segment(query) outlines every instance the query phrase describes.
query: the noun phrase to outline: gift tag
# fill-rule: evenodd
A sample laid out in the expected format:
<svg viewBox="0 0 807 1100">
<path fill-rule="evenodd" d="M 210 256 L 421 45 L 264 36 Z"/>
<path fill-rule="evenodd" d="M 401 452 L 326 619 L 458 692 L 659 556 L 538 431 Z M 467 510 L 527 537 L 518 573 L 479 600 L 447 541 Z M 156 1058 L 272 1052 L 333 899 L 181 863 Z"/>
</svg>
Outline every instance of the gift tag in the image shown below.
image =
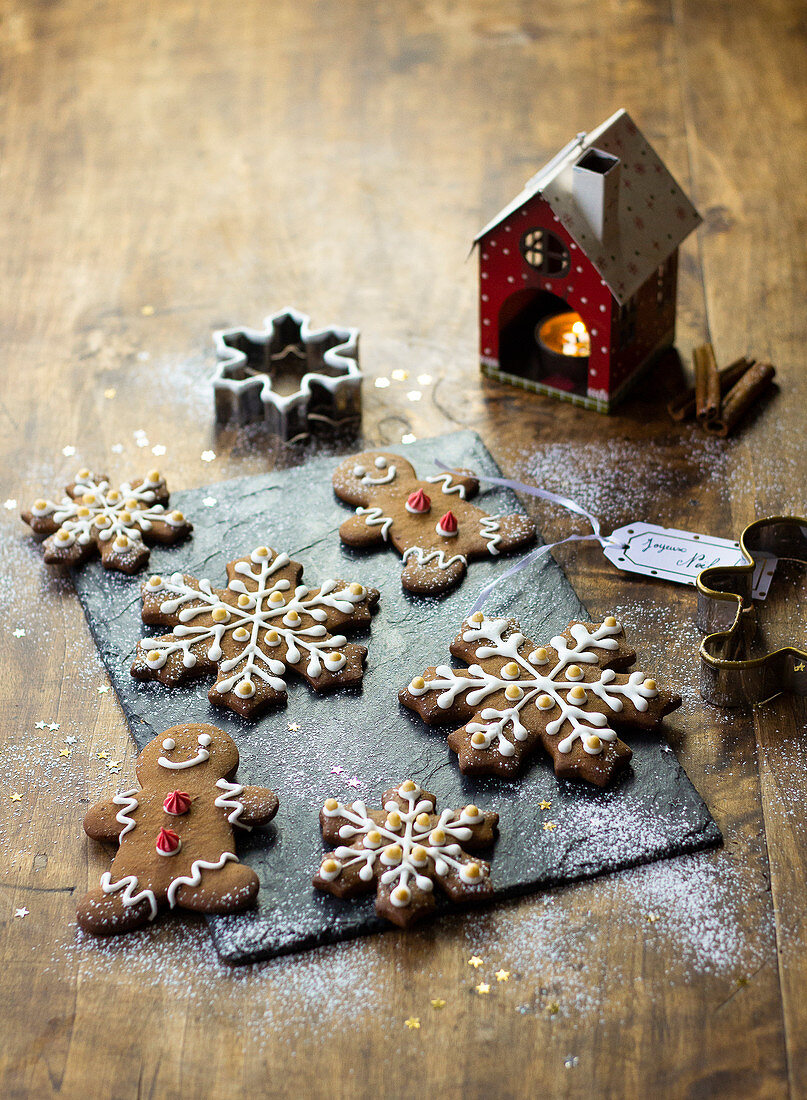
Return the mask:
<svg viewBox="0 0 807 1100">
<path fill-rule="evenodd" d="M 609 541 L 618 545 L 606 544 L 603 548 L 606 557 L 619 569 L 643 575 L 657 577 L 678 583 L 694 585 L 698 573 L 705 568 L 715 566 L 731 566 L 743 564 L 745 559 L 736 541 L 669 528 L 642 522 L 636 522 L 617 529 L 610 534 Z"/>
</svg>

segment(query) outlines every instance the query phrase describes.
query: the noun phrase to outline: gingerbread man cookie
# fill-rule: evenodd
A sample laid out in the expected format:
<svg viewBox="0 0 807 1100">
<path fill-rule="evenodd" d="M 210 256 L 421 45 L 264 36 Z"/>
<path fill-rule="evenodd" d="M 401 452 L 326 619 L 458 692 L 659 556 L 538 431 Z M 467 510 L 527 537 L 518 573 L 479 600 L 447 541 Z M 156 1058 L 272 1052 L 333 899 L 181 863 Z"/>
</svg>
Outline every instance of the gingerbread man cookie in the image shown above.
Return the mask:
<svg viewBox="0 0 807 1100">
<path fill-rule="evenodd" d="M 653 729 L 664 716 L 682 704 L 680 696 L 660 689 L 655 680 L 642 672 L 620 673 L 634 663 L 637 654 L 626 644 L 621 624 L 611 615 L 600 624 L 573 622 L 546 646 L 534 644 L 520 632 L 514 619 L 488 617 L 478 611 L 465 623 L 450 647 L 451 654 L 470 665 L 466 670 L 443 665 L 429 668 L 398 693 L 400 702 L 431 724 L 464 721 L 465 725 L 448 735 L 448 745 L 458 756 L 460 770 L 467 774 L 493 774 L 509 778 L 521 772 L 539 744 L 551 755 L 558 778 L 579 778 L 602 787 L 630 760 L 632 753 L 609 724 Z"/>
<path fill-rule="evenodd" d="M 479 902 L 493 895 L 489 864 L 465 851 L 490 847 L 496 836 L 498 815 L 468 804 L 461 811 L 443 810 L 438 816 L 435 797 L 409 779 L 383 795 L 383 810 L 368 809 L 361 799 L 345 806 L 334 798 L 327 799 L 319 814 L 324 841 L 336 849 L 324 858 L 313 881 L 316 888 L 342 898 L 350 898 L 376 889 L 376 913 L 403 928 L 428 915 L 435 908 L 434 883 L 453 901 Z"/>
<path fill-rule="evenodd" d="M 479 483 L 471 472 L 443 473 L 419 480 L 411 463 L 397 454 L 369 450 L 346 459 L 335 470 L 332 483 L 338 498 L 356 507 L 356 514 L 340 526 L 340 537 L 346 545 L 360 549 L 374 548 L 390 542 L 403 558 L 402 586 L 416 595 L 443 595 L 458 585 L 465 575 L 469 561 L 492 557 L 529 545 L 535 538 L 535 524 L 522 514 L 491 516 L 468 502 L 479 491 Z"/>
<path fill-rule="evenodd" d="M 278 811 L 278 798 L 270 789 L 231 782 L 239 763 L 238 749 L 227 733 L 211 725 L 187 724 L 174 726 L 146 746 L 137 758 L 136 773 L 141 788 L 128 790 L 91 807 L 84 820 L 85 833 L 98 841 L 117 841 L 120 845 L 109 872 L 103 873 L 99 887 L 86 894 L 77 907 L 79 927 L 98 936 L 127 932 L 154 919 L 161 907 L 181 908 L 208 913 L 232 913 L 250 906 L 257 897 L 260 882 L 254 871 L 239 863 L 234 851 L 234 826 L 245 830 L 268 823 Z"/>
<path fill-rule="evenodd" d="M 165 481 L 156 469 L 143 478 L 124 483 L 114 489 L 105 475 L 98 475 L 85 468 L 78 471 L 75 481 L 66 488 L 67 495 L 59 503 L 40 498 L 21 516 L 36 535 L 48 536 L 44 542 L 44 560 L 48 563 L 60 563 L 75 566 L 98 554 L 105 568 L 131 574 L 143 567 L 150 557 L 146 543 L 173 544 L 185 538 L 193 529 L 181 511 L 165 509 L 170 497 Z"/>
</svg>

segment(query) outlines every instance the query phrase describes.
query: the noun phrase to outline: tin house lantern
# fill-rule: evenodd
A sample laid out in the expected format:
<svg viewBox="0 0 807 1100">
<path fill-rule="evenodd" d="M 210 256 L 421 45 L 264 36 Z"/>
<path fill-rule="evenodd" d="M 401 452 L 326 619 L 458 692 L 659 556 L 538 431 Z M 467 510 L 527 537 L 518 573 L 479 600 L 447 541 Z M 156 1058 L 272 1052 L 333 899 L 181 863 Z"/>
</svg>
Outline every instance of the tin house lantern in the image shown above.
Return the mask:
<svg viewBox="0 0 807 1100">
<path fill-rule="evenodd" d="M 622 109 L 590 134 L 582 133 L 561 150 L 475 238 L 480 258 L 480 352 L 482 371 L 491 378 L 607 413 L 613 408 L 655 356 L 674 341 L 679 244 L 702 222 L 698 213 L 628 114 Z"/>
</svg>

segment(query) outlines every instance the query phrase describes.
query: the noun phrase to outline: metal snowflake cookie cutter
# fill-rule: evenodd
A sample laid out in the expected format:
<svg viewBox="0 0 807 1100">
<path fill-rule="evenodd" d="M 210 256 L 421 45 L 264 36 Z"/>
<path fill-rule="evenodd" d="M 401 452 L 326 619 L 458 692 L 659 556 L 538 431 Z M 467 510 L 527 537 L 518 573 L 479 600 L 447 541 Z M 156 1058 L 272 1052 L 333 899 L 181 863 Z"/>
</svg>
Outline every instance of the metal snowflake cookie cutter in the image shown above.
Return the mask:
<svg viewBox="0 0 807 1100">
<path fill-rule="evenodd" d="M 751 523 L 741 534 L 739 545 L 747 564 L 706 568 L 697 576 L 698 626 L 708 633 L 700 645 L 701 671 L 701 694 L 706 701 L 722 707 L 746 706 L 762 702 L 783 691 L 807 696 L 807 638 L 795 638 L 790 644 L 750 657 L 758 631 L 757 611 L 752 599 L 755 574 L 763 560 L 786 559 L 807 564 L 807 517 L 770 517 Z"/>
<path fill-rule="evenodd" d="M 317 330 L 311 329 L 309 316 L 290 307 L 265 318 L 262 331 L 245 327 L 214 331 L 213 339 L 219 361 L 213 380 L 217 419 L 222 423 L 235 422 L 242 424 L 265 421 L 273 432 L 289 443 L 305 438 L 317 427 L 345 427 L 359 420 L 361 413 L 361 373 L 358 366 L 359 329 L 334 326 Z"/>
</svg>

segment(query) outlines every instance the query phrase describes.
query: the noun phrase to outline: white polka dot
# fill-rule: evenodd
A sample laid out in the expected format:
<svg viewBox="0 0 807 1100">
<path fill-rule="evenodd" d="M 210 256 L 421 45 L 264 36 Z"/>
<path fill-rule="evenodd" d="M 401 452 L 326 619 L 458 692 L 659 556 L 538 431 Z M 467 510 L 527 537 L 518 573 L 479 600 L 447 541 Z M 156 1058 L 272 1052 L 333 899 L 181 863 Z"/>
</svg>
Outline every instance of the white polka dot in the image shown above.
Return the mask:
<svg viewBox="0 0 807 1100">
<path fill-rule="evenodd" d="M 591 334 L 592 336 L 596 336 L 598 334 L 598 330 L 594 328 L 591 329 Z"/>
<path fill-rule="evenodd" d="M 576 270 L 578 273 L 582 273 L 583 271 L 583 267 L 579 265 L 576 266 Z"/>
<path fill-rule="evenodd" d="M 509 249 L 505 248 L 503 250 L 503 254 L 505 255 L 509 255 L 510 253 Z"/>
<path fill-rule="evenodd" d="M 570 246 L 572 250 L 576 250 L 577 249 L 577 245 L 575 243 L 571 243 Z"/>
<path fill-rule="evenodd" d="M 490 320 L 486 318 L 483 320 L 483 324 L 486 325 L 490 325 Z"/>
<path fill-rule="evenodd" d="M 484 260 L 488 260 L 489 257 L 487 253 L 483 253 L 482 255 L 482 259 Z"/>
<path fill-rule="evenodd" d="M 514 283 L 514 277 L 512 276 L 508 276 L 507 279 L 508 283 Z"/>
<path fill-rule="evenodd" d="M 481 298 L 482 301 L 486 302 L 489 300 L 489 296 L 487 294 L 482 294 Z"/>
<path fill-rule="evenodd" d="M 608 350 L 606 347 L 601 347 L 601 351 L 603 354 L 607 354 Z"/>
<path fill-rule="evenodd" d="M 489 244 L 491 248 L 492 247 L 496 247 L 496 241 L 494 240 L 490 240 Z"/>
<path fill-rule="evenodd" d="M 482 272 L 481 274 L 481 278 L 483 279 L 487 279 L 488 277 L 488 273 L 486 272 Z"/>
<path fill-rule="evenodd" d="M 582 304 L 587 304 L 588 300 L 587 297 L 581 297 L 580 300 Z"/>
<path fill-rule="evenodd" d="M 506 232 L 510 232 L 511 230 L 511 226 L 508 224 L 504 226 L 504 228 Z"/>
<path fill-rule="evenodd" d="M 484 353 L 487 354 L 491 354 L 491 348 L 488 347 L 484 349 Z"/>
<path fill-rule="evenodd" d="M 599 307 L 599 308 L 601 312 L 605 312 L 606 308 L 607 307 L 603 304 L 602 303 Z"/>
</svg>

